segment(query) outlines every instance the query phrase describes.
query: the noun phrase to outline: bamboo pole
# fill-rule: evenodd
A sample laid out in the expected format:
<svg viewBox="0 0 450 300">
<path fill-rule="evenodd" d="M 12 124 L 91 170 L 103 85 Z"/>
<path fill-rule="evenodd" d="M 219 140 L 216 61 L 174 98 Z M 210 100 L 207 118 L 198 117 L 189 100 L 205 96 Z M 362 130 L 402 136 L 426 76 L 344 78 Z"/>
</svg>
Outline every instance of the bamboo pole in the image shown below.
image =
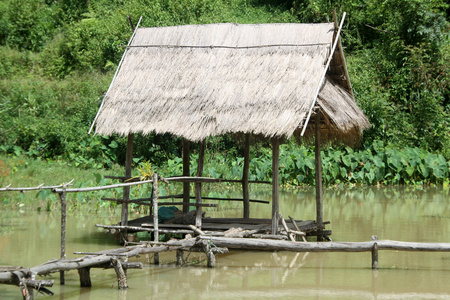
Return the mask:
<svg viewBox="0 0 450 300">
<path fill-rule="evenodd" d="M 279 205 L 279 139 L 275 136 L 272 140 L 272 145 L 273 149 L 272 154 L 272 234 L 277 236 L 278 232 L 278 227 Z"/>
<path fill-rule="evenodd" d="M 323 236 L 321 232 L 324 226 L 323 223 L 323 202 L 322 179 L 322 174 L 321 153 L 320 145 L 321 141 L 320 140 L 320 114 L 317 110 L 315 120 L 315 175 L 316 197 L 316 222 L 319 229 L 317 236 L 317 241 L 323 241 Z"/>
<path fill-rule="evenodd" d="M 314 97 L 312 102 L 306 119 L 303 125 L 301 136 L 303 136 L 305 132 L 310 118 L 314 107 L 316 103 L 318 95 L 322 87 L 326 74 L 328 70 L 334 53 L 339 39 L 335 39 L 334 43 L 326 64 L 323 70 L 323 72 L 320 80 L 315 92 Z M 340 25 L 338 29 L 336 36 L 339 36 L 346 16 L 346 14 L 344 11 Z"/>
<path fill-rule="evenodd" d="M 190 175 L 190 143 L 187 139 L 183 139 L 182 149 L 183 169 L 183 176 L 185 177 L 189 177 Z M 185 203 L 189 203 L 190 199 L 189 200 L 190 192 L 190 183 L 188 182 L 184 182 L 183 185 L 183 202 Z M 184 204 L 183 209 L 183 213 L 185 214 L 189 212 L 189 206 Z"/>
<path fill-rule="evenodd" d="M 153 182 L 153 179 L 150 180 L 142 181 L 126 183 L 109 185 L 105 186 L 90 187 L 84 188 L 78 188 L 66 189 L 66 193 L 82 192 L 86 192 L 103 190 L 116 188 L 129 187 Z M 61 193 L 63 189 L 56 188 L 52 190 L 52 192 L 57 193 Z"/>
<path fill-rule="evenodd" d="M 125 177 L 131 177 L 133 150 L 134 134 L 129 134 L 128 136 L 126 152 L 125 169 Z M 123 198 L 121 216 L 121 225 L 124 226 L 128 225 L 128 204 L 130 192 L 130 187 L 126 185 L 123 189 Z M 127 231 L 125 230 L 120 233 L 122 233 L 122 237 L 126 242 L 127 240 Z"/>
<path fill-rule="evenodd" d="M 200 142 L 199 147 L 198 167 L 197 168 L 197 177 L 201 177 L 203 173 L 204 162 L 205 148 L 205 142 L 204 140 Z M 201 190 L 201 182 L 196 182 L 195 185 L 195 193 L 196 201 L 197 205 L 202 203 Z M 196 217 L 195 226 L 201 229 L 202 223 L 202 207 L 198 205 L 197 210 Z"/>
<path fill-rule="evenodd" d="M 11 184 L 3 188 L 0 188 L 0 192 L 11 191 L 18 191 L 22 192 L 29 191 L 37 190 L 50 189 L 62 188 L 63 186 L 64 185 L 50 186 L 44 186 L 44 184 L 34 187 L 16 187 L 18 188 L 11 187 L 10 188 Z M 68 186 L 72 184 L 67 184 L 67 186 Z M 72 179 L 71 183 L 73 181 Z"/>
<path fill-rule="evenodd" d="M 121 68 L 123 62 L 125 57 L 126 57 L 128 50 L 128 48 L 126 48 L 119 63 L 114 75 L 111 83 L 108 89 L 103 98 L 102 103 L 101 103 L 98 111 L 94 119 L 88 132 L 88 134 L 90 134 L 93 128 L 101 110 L 103 106 L 105 98 L 107 97 L 110 90 L 114 83 L 118 73 Z M 142 19 L 142 16 L 141 16 L 130 39 L 127 45 L 128 46 L 130 46 L 134 38 L 138 28 Z"/>
<path fill-rule="evenodd" d="M 155 242 L 159 242 L 158 221 L 158 177 L 157 173 L 153 173 L 153 201 L 152 199 L 153 206 L 153 223 L 154 233 L 153 231 L 154 236 L 154 240 Z M 157 266 L 159 263 L 159 254 L 155 252 L 154 257 L 154 262 Z"/>
<path fill-rule="evenodd" d="M 352 86 L 349 75 L 345 57 L 344 54 L 342 46 L 341 41 L 340 35 L 336 35 L 338 36 L 334 37 L 338 39 L 337 43 L 337 47 L 341 58 L 343 62 L 342 65 L 344 72 L 347 84 L 348 84 L 348 92 L 352 95 L 350 96 L 354 97 Z M 336 33 L 339 29 L 338 24 L 338 19 L 336 11 L 336 9 L 333 10 L 333 15 Z"/>
<path fill-rule="evenodd" d="M 243 218 L 246 219 L 250 218 L 250 210 L 249 189 L 249 175 L 250 153 L 250 135 L 247 133 L 245 136 L 244 162 L 243 175 L 242 179 L 243 199 Z"/>
</svg>

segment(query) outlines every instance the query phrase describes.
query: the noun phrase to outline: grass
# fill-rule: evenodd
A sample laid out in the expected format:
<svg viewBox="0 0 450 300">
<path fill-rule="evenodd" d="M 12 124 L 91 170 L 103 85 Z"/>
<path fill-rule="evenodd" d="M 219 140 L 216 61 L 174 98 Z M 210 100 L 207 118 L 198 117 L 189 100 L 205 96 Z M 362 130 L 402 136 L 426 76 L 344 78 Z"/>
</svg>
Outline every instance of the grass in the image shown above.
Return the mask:
<svg viewBox="0 0 450 300">
<path fill-rule="evenodd" d="M 12 187 L 35 187 L 40 185 L 49 186 L 59 185 L 73 180 L 73 185 L 77 187 L 81 185 L 84 186 L 94 186 L 101 182 L 104 175 L 117 175 L 123 172 L 118 166 L 111 170 L 99 169 L 82 169 L 70 166 L 65 161 L 51 161 L 30 159 L 23 156 L 8 156 L 2 155 L 0 158 L 0 187 L 5 187 L 9 185 Z M 48 190 L 42 190 L 40 191 L 16 192 L 0 192 L 0 206 L 3 205 L 16 209 L 36 209 L 49 211 L 55 209 L 57 197 Z M 68 203 L 76 206 L 80 199 L 75 199 L 71 198 Z"/>
</svg>

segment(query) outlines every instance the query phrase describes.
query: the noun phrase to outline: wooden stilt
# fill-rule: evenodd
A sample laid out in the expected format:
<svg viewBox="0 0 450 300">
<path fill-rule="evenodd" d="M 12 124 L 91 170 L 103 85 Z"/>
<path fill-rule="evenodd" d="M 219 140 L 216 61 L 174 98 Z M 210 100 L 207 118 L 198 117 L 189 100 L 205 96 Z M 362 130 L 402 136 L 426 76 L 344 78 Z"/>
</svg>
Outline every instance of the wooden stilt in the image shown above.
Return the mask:
<svg viewBox="0 0 450 300">
<path fill-rule="evenodd" d="M 249 175 L 250 153 L 250 135 L 246 133 L 245 138 L 244 160 L 243 176 L 242 178 L 243 200 L 243 207 L 244 209 L 243 214 L 243 218 L 246 219 L 250 218 L 250 211 L 249 190 Z"/>
<path fill-rule="evenodd" d="M 116 258 L 112 258 L 111 261 L 112 265 L 113 265 L 117 275 L 118 281 L 118 288 L 121 289 L 126 289 L 128 288 L 126 275 L 123 268 L 120 260 Z"/>
<path fill-rule="evenodd" d="M 91 282 L 90 273 L 90 267 L 85 267 L 87 268 L 82 268 L 78 269 L 78 271 L 80 278 L 80 287 L 90 287 L 92 286 Z"/>
<path fill-rule="evenodd" d="M 33 288 L 28 287 L 26 283 L 22 281 L 19 284 L 20 290 L 21 288 L 22 295 L 24 300 L 33 300 L 34 298 Z"/>
<path fill-rule="evenodd" d="M 373 244 L 372 253 L 372 269 L 374 270 L 378 270 L 378 246 L 376 242 Z"/>
<path fill-rule="evenodd" d="M 131 176 L 133 150 L 134 134 L 129 134 L 128 137 L 126 152 L 125 169 L 125 178 L 130 178 Z M 128 226 L 128 204 L 130 193 L 130 187 L 126 185 L 123 189 L 123 197 L 121 217 L 121 226 Z M 121 232 L 123 240 L 127 242 L 127 231 L 125 230 Z"/>
<path fill-rule="evenodd" d="M 62 193 L 59 193 L 61 204 L 61 238 L 60 255 L 61 259 L 65 259 L 66 254 L 65 253 L 65 243 L 66 223 L 66 205 L 67 207 L 66 198 L 66 191 L 65 193 L 66 188 L 64 184 L 62 190 Z M 65 282 L 64 271 L 60 271 L 60 284 L 64 286 Z"/>
<path fill-rule="evenodd" d="M 183 139 L 182 153 L 183 165 L 183 176 L 187 176 L 186 177 L 190 176 L 190 143 L 187 139 Z M 190 182 L 184 182 L 183 185 L 183 202 L 185 203 L 189 203 L 190 195 Z M 184 204 L 183 209 L 183 213 L 185 214 L 189 212 L 189 206 Z"/>
<path fill-rule="evenodd" d="M 184 256 L 183 258 L 184 252 L 182 249 L 178 249 L 177 251 L 176 249 L 176 265 L 179 266 L 183 265 L 184 261 Z"/>
<path fill-rule="evenodd" d="M 273 149 L 272 154 L 273 155 L 272 160 L 272 234 L 275 235 L 278 233 L 278 226 L 279 204 L 279 139 L 275 137 L 272 140 L 272 145 Z"/>
<path fill-rule="evenodd" d="M 320 114 L 317 110 L 315 120 L 315 175 L 316 197 L 316 223 L 319 228 L 317 237 L 317 241 L 323 241 L 323 236 L 321 232 L 324 226 L 323 223 L 323 202 L 322 179 L 322 171 L 320 141 Z"/>
<path fill-rule="evenodd" d="M 153 211 L 153 221 L 154 231 L 153 233 L 155 242 L 159 242 L 159 235 L 158 228 L 159 230 L 158 215 L 158 174 L 154 172 L 153 177 L 153 193 L 152 197 Z M 157 266 L 159 263 L 159 254 L 155 252 L 154 257 L 154 262 Z"/>
<path fill-rule="evenodd" d="M 206 253 L 207 255 L 207 267 L 210 268 L 215 268 L 216 264 L 216 257 L 214 252 L 212 251 L 210 251 Z"/>
<path fill-rule="evenodd" d="M 205 148 L 205 141 L 201 141 L 199 145 L 199 153 L 198 162 L 197 173 L 197 177 L 201 177 L 203 173 L 204 162 Z M 195 185 L 195 193 L 196 201 L 197 205 L 202 203 L 201 190 L 202 186 L 201 182 L 196 182 Z M 202 214 L 203 214 L 201 206 L 197 206 L 197 209 L 195 225 L 197 228 L 201 229 L 202 223 Z"/>
</svg>

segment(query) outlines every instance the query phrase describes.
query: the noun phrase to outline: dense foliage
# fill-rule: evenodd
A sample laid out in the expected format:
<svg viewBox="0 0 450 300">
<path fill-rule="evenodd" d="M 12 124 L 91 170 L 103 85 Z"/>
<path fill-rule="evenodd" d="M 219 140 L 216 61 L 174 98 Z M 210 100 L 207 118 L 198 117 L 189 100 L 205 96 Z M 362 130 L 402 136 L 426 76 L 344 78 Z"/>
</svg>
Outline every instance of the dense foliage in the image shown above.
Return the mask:
<svg viewBox="0 0 450 300">
<path fill-rule="evenodd" d="M 449 177 L 450 141 L 449 61 L 450 57 L 449 22 L 449 5 L 444 0 L 302 0 L 132 0 L 3 0 L 0 4 L 0 152 L 49 159 L 63 159 L 75 166 L 101 168 L 123 161 L 126 141 L 122 136 L 104 137 L 86 135 L 132 32 L 127 15 L 135 25 L 142 15 L 142 26 L 160 26 L 222 22 L 253 23 L 284 22 L 333 22 L 333 8 L 340 18 L 345 10 L 347 16 L 342 37 L 353 87 L 358 102 L 369 118 L 373 127 L 365 133 L 360 149 L 332 148 L 324 150 L 324 177 L 328 184 L 347 182 L 375 184 L 380 183 L 406 183 L 439 182 Z M 169 136 L 153 136 L 137 136 L 135 142 L 136 162 L 150 160 L 154 165 L 174 171 L 179 169 L 180 140 Z M 213 176 L 236 177 L 242 151 L 231 137 L 212 138 L 208 143 L 212 157 L 209 174 Z M 285 184 L 310 184 L 314 180 L 308 167 L 311 150 L 287 143 L 281 177 Z M 258 147 L 252 153 L 252 176 L 259 179 L 267 177 L 270 173 L 266 167 L 270 162 L 270 148 Z M 224 162 L 228 166 L 226 171 L 221 169 Z"/>
</svg>

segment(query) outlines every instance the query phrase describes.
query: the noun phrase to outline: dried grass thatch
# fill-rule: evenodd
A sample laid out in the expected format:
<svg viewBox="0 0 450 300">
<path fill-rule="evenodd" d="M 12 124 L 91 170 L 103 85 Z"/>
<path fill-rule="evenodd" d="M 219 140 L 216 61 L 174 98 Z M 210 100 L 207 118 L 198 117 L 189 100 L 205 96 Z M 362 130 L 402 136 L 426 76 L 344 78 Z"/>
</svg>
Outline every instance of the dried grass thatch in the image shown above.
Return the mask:
<svg viewBox="0 0 450 300">
<path fill-rule="evenodd" d="M 290 137 L 302 126 L 311 107 L 330 51 L 335 27 L 333 23 L 318 24 L 270 24 L 248 25 L 226 24 L 192 25 L 156 28 L 139 28 L 126 51 L 119 71 L 114 79 L 95 120 L 96 133 L 104 135 L 138 133 L 168 133 L 194 141 L 200 141 L 208 137 L 230 133 L 249 133 L 266 137 Z M 331 122 L 330 135 L 351 135 L 350 140 L 358 139 L 363 129 L 369 126 L 368 120 L 356 105 L 352 96 L 341 87 L 327 80 L 319 95 L 318 104 Z"/>
</svg>

